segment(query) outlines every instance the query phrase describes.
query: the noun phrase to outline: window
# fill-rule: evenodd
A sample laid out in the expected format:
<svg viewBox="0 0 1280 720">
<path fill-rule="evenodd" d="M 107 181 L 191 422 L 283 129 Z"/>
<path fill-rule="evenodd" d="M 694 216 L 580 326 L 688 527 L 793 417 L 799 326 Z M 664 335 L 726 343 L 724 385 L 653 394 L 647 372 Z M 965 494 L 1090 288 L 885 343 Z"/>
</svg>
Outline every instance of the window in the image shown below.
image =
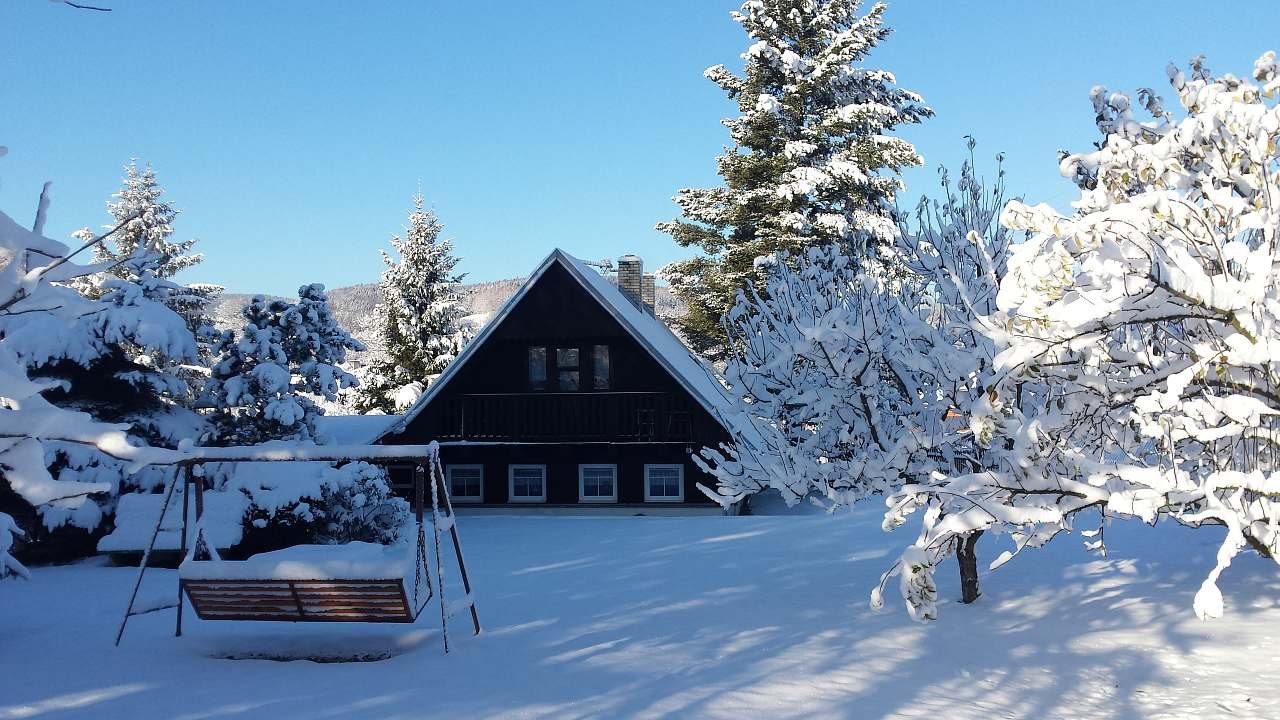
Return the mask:
<svg viewBox="0 0 1280 720">
<path fill-rule="evenodd" d="M 392 491 L 412 499 L 414 490 L 415 480 L 414 476 L 415 466 L 411 465 L 391 465 L 388 469 L 388 481 Z"/>
<path fill-rule="evenodd" d="M 458 502 L 483 502 L 483 465 L 446 465 L 445 472 L 451 500 Z"/>
<path fill-rule="evenodd" d="M 675 464 L 645 464 L 645 502 L 683 502 L 683 465 Z"/>
<path fill-rule="evenodd" d="M 558 389 L 562 391 L 575 391 L 579 390 L 580 373 L 579 368 L 579 351 L 578 348 L 556 348 L 557 379 Z"/>
<path fill-rule="evenodd" d="M 580 502 L 617 502 L 617 466 L 612 464 L 579 464 Z"/>
<path fill-rule="evenodd" d="M 546 470 L 544 465 L 510 465 L 509 470 L 509 502 L 544 502 L 546 498 Z"/>
<path fill-rule="evenodd" d="M 547 348 L 540 346 L 529 346 L 528 351 L 528 372 L 530 390 L 545 390 L 547 383 Z"/>
<path fill-rule="evenodd" d="M 609 345 L 594 345 L 592 354 L 593 376 L 593 390 L 608 390 L 610 387 L 610 366 Z"/>
</svg>

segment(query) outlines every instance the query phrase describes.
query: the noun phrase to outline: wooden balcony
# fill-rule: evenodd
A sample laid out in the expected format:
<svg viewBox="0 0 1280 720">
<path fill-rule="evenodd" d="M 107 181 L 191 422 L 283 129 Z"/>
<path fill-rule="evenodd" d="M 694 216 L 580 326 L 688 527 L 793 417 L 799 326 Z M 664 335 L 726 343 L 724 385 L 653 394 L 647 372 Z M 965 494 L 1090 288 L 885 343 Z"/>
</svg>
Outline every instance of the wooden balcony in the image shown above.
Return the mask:
<svg viewBox="0 0 1280 720">
<path fill-rule="evenodd" d="M 434 437 L 444 440 L 519 442 L 692 442 L 695 436 L 694 424 L 698 417 L 687 398 L 672 393 L 652 392 L 585 392 L 567 393 L 547 392 L 543 393 L 463 394 L 440 399 L 434 405 L 430 422 Z"/>
</svg>

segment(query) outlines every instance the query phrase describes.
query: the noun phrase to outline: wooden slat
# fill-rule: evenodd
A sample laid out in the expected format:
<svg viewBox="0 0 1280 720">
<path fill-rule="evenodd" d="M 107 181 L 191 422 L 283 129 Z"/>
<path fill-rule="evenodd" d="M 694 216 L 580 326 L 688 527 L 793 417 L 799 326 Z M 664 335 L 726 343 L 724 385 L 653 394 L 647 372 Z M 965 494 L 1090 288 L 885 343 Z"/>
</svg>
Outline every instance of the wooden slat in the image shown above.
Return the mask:
<svg viewBox="0 0 1280 720">
<path fill-rule="evenodd" d="M 413 622 L 413 616 L 402 581 L 372 580 L 299 580 L 295 581 L 263 580 L 186 580 L 183 584 L 199 617 L 211 620 L 256 620 L 378 622 Z"/>
<path fill-rule="evenodd" d="M 190 593 L 203 597 L 213 597 L 223 593 L 229 596 L 250 598 L 294 597 L 287 587 L 278 592 L 269 591 L 263 592 L 258 587 L 245 592 L 239 592 L 234 589 L 223 588 L 219 589 L 189 588 Z M 352 592 L 352 588 L 342 589 L 325 589 L 325 591 L 315 591 L 301 586 L 297 591 L 301 596 L 310 597 L 345 597 L 351 594 L 357 594 L 361 597 L 374 597 L 397 598 L 402 595 L 393 588 L 382 589 L 372 592 L 360 591 Z"/>
</svg>

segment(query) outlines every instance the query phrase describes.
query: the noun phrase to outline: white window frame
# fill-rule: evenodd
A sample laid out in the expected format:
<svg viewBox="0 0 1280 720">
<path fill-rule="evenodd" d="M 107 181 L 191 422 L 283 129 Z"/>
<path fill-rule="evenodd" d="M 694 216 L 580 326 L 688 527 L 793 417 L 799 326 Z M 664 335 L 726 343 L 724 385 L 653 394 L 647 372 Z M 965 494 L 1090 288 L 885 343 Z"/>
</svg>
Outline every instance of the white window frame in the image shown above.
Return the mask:
<svg viewBox="0 0 1280 720">
<path fill-rule="evenodd" d="M 484 466 L 481 464 L 445 464 L 446 485 L 452 502 L 463 503 L 482 503 L 484 495 Z M 461 496 L 453 494 L 453 469 L 471 469 L 478 470 L 480 474 L 480 494 L 477 496 Z"/>
<path fill-rule="evenodd" d="M 684 502 L 684 465 L 677 463 L 661 463 L 657 464 L 644 464 L 644 492 L 645 502 L 662 502 L 679 503 Z M 679 493 L 676 497 L 664 496 L 653 496 L 650 491 L 650 470 L 657 468 L 676 468 L 678 472 L 678 485 Z"/>
<path fill-rule="evenodd" d="M 535 503 L 546 502 L 547 487 L 548 483 L 547 469 L 545 464 L 512 464 L 508 466 L 508 501 L 512 503 Z M 514 493 L 514 482 L 515 472 L 519 469 L 537 469 L 541 471 L 542 477 L 542 494 L 539 496 L 521 496 L 517 497 Z"/>
<path fill-rule="evenodd" d="M 579 501 L 583 503 L 616 503 L 618 496 L 618 469 L 616 464 L 602 463 L 590 463 L 588 464 L 579 464 L 578 468 L 579 482 Z M 585 470 L 598 468 L 609 468 L 613 474 L 612 488 L 614 492 L 609 496 L 585 496 Z"/>
</svg>

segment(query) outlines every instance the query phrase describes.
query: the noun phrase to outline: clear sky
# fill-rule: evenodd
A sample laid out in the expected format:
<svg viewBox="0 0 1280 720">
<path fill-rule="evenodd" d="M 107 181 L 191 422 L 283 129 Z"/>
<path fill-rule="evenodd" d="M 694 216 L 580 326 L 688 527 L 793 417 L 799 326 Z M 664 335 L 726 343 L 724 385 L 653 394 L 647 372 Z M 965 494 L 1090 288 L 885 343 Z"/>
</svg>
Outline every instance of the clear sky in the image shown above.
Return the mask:
<svg viewBox="0 0 1280 720">
<path fill-rule="evenodd" d="M 734 0 L 405 1 L 401 2 L 94 0 L 114 12 L 86 12 L 40 0 L 0 0 L 0 143 L 11 150 L 0 162 L 0 207 L 23 223 L 31 220 L 42 181 L 55 181 L 47 234 L 60 239 L 79 227 L 106 223 L 105 204 L 130 156 L 150 161 L 182 214 L 176 224 L 178 239 L 197 237 L 208 260 L 184 279 L 223 284 L 231 291 L 290 293 L 307 281 L 334 287 L 376 279 L 387 238 L 399 230 L 419 181 L 474 281 L 523 275 L 555 245 L 589 259 L 638 252 L 650 268 L 689 254 L 651 226 L 678 213 L 670 199 L 677 187 L 715 184 L 714 158 L 728 138 L 719 121 L 733 109 L 701 71 L 715 62 L 738 66 L 747 37 L 729 17 Z M 1122 90 L 1151 85 L 1173 102 L 1164 75 L 1165 63 L 1205 52 L 1212 70 L 1246 74 L 1261 51 L 1279 48 L 1280 2 L 936 2 L 897 0 L 886 14 L 895 34 L 872 54 L 867 64 L 887 68 L 937 110 L 938 117 L 900 132 L 924 154 L 927 168 L 907 174 L 909 200 L 934 188 L 937 164 L 958 165 L 966 133 L 978 137 L 981 160 L 1005 151 L 1011 191 L 1066 208 L 1073 188 L 1056 174 L 1056 149 L 1081 149 L 1096 138 L 1087 93 L 1095 83 Z"/>
</svg>

